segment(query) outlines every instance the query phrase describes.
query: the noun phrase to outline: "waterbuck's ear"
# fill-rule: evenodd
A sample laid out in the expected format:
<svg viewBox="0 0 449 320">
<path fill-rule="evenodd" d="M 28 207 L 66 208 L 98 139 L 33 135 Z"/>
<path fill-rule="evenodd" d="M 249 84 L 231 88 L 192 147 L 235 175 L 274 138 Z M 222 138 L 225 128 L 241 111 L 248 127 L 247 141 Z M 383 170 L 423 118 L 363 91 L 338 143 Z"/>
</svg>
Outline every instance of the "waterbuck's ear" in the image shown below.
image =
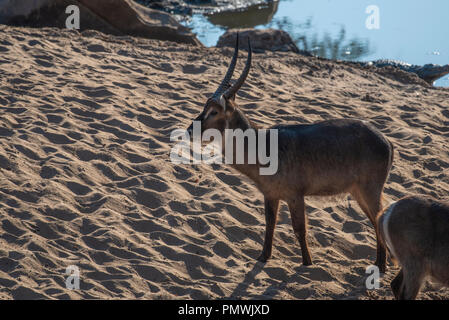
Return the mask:
<svg viewBox="0 0 449 320">
<path fill-rule="evenodd" d="M 235 101 L 235 93 L 233 93 L 228 99 L 228 100 Z"/>
<path fill-rule="evenodd" d="M 226 85 L 226 90 L 230 89 L 235 82 L 236 81 L 230 80 Z M 233 93 L 229 96 L 225 98 L 229 100 L 235 101 L 235 95 L 237 94 Z"/>
<path fill-rule="evenodd" d="M 226 105 L 225 112 L 226 117 L 227 117 L 231 116 L 234 112 L 236 108 L 234 101 L 235 97 L 235 95 L 234 94 L 234 99 L 229 99 L 225 101 Z"/>
<path fill-rule="evenodd" d="M 235 82 L 236 81 L 230 80 L 226 85 L 226 87 L 225 85 L 226 90 L 230 89 Z M 225 99 L 235 101 L 235 93 L 230 94 L 232 95 L 226 97 L 222 96 L 224 100 Z"/>
</svg>

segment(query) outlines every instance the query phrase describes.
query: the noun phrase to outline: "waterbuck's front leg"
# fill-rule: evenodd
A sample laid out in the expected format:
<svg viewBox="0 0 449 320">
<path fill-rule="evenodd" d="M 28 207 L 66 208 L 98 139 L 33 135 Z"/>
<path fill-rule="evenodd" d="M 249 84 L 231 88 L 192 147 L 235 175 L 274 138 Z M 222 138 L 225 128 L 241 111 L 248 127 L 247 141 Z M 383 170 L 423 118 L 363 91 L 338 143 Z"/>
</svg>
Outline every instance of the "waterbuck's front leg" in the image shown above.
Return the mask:
<svg viewBox="0 0 449 320">
<path fill-rule="evenodd" d="M 258 261 L 265 262 L 271 257 L 272 249 L 273 236 L 276 223 L 279 204 L 279 200 L 270 200 L 265 197 L 265 212 L 266 226 L 265 239 L 262 254 L 259 256 Z"/>
<path fill-rule="evenodd" d="M 303 264 L 307 266 L 312 264 L 312 259 L 308 248 L 307 235 L 307 218 L 305 212 L 304 197 L 301 196 L 296 199 L 288 202 L 289 209 L 291 214 L 292 223 L 294 232 L 300 244 L 301 248 L 302 256 L 303 260 Z"/>
</svg>

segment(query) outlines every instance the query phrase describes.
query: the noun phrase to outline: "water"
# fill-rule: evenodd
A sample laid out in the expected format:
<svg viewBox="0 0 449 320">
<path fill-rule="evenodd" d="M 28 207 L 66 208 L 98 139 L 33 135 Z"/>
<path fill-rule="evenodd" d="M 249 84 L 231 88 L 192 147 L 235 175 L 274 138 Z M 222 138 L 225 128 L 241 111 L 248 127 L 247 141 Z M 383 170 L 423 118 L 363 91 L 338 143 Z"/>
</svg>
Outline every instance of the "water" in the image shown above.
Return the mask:
<svg viewBox="0 0 449 320">
<path fill-rule="evenodd" d="M 253 27 L 258 28 L 276 28 L 288 31 L 300 49 L 305 49 L 324 57 L 350 60 L 367 61 L 379 59 L 394 59 L 420 65 L 428 63 L 449 64 L 449 1 L 445 0 L 367 0 L 316 0 L 312 1 L 296 0 L 282 0 L 273 3 L 250 8 L 244 12 L 230 13 L 220 13 L 208 16 L 194 15 L 191 20 L 183 23 L 192 29 L 202 43 L 208 46 L 214 46 L 222 34 L 229 28 Z M 379 9 L 379 29 L 369 29 L 365 26 L 369 14 L 366 10 L 369 5 L 376 5 Z M 438 80 L 434 85 L 449 87 L 449 74 Z"/>
</svg>

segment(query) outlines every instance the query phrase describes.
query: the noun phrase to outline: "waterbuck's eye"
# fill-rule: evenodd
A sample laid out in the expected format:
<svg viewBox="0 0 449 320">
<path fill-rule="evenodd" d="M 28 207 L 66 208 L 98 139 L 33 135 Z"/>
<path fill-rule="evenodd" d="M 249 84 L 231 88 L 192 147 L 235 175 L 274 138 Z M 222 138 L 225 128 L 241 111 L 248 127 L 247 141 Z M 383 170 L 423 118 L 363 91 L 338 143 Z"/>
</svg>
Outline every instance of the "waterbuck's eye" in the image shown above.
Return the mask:
<svg viewBox="0 0 449 320">
<path fill-rule="evenodd" d="M 213 110 L 210 112 L 210 116 L 214 116 L 218 114 L 219 113 L 215 110 Z"/>
</svg>

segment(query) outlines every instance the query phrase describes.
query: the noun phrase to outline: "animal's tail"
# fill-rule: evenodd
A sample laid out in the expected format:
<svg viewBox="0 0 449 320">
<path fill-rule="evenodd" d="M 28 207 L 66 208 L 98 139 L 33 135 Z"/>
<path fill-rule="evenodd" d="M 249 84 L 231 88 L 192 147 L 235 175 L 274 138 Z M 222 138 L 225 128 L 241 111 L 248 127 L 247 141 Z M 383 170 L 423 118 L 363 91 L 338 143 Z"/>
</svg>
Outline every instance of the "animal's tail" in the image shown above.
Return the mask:
<svg viewBox="0 0 449 320">
<path fill-rule="evenodd" d="M 394 154 L 395 148 L 391 141 L 388 139 L 386 139 L 389 144 L 391 153 L 390 156 L 388 167 L 388 174 L 390 173 L 393 163 L 394 158 Z M 385 203 L 385 198 L 383 193 L 382 192 L 381 198 L 381 202 L 384 203 Z M 381 211 L 379 212 L 378 213 L 378 217 L 381 215 L 382 211 Z M 388 175 L 387 176 L 388 178 Z"/>
<path fill-rule="evenodd" d="M 394 250 L 393 250 L 389 235 L 388 234 L 388 222 L 393 209 L 396 202 L 394 202 L 383 209 L 377 217 L 376 225 L 377 227 L 376 229 L 377 237 L 382 244 L 386 249 L 387 253 L 390 257 L 394 265 L 396 266 L 398 265 L 398 261 L 394 254 Z"/>
<path fill-rule="evenodd" d="M 395 149 L 394 146 L 391 141 L 387 139 L 388 142 L 390 146 L 391 150 L 390 161 L 389 165 L 389 169 L 390 171 L 393 163 L 394 157 L 394 153 Z"/>
</svg>

